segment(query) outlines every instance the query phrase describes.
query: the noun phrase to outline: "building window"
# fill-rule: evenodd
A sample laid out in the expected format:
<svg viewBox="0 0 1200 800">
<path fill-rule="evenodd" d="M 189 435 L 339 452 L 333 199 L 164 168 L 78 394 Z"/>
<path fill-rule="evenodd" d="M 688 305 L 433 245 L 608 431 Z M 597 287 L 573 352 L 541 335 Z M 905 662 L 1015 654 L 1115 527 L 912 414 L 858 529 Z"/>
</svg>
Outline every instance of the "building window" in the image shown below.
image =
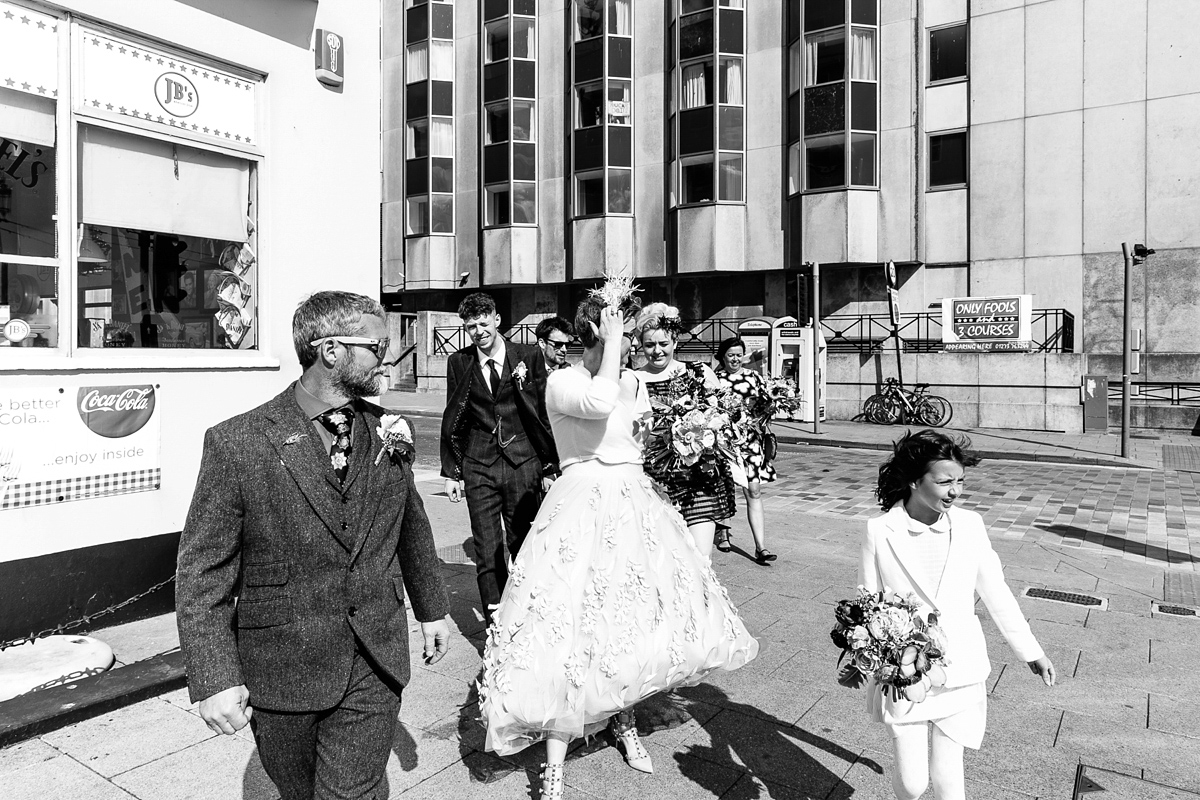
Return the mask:
<svg viewBox="0 0 1200 800">
<path fill-rule="evenodd" d="M 967 185 L 968 175 L 968 139 L 966 130 L 929 135 L 929 187 L 960 187 Z"/>
<path fill-rule="evenodd" d="M 483 85 L 484 121 L 483 152 L 484 226 L 491 227 L 537 224 L 537 132 L 536 5 L 534 0 L 512 0 L 511 9 L 508 0 L 488 0 L 483 5 L 484 50 L 483 55 Z"/>
<path fill-rule="evenodd" d="M 632 67 L 632 0 L 572 0 L 573 38 L 570 57 L 573 92 L 571 151 L 574 187 L 573 216 L 578 217 L 633 213 L 632 149 L 633 98 Z"/>
<path fill-rule="evenodd" d="M 22 52 L 22 59 L 9 65 L 21 73 L 0 90 L 0 326 L 20 319 L 25 336 L 0 338 L 0 349 L 11 354 L 25 348 L 54 348 L 67 353 L 91 348 L 252 349 L 257 348 L 257 199 L 258 151 L 254 112 L 230 112 L 231 104 L 259 91 L 260 80 L 153 44 L 26 8 L 24 24 L 0 29 L 0 51 Z M 121 107 L 111 82 L 88 83 L 88 76 L 122 70 L 133 80 L 159 80 L 155 93 L 164 116 Z M 201 73 L 211 81 L 203 90 L 205 104 L 196 103 L 196 88 L 185 75 Z M 59 129 L 61 103 L 73 109 L 70 132 Z M 59 71 L 60 44 L 75 40 L 66 68 Z M 164 75 L 151 58 L 178 63 L 177 71 Z M 139 135 L 130 123 L 135 119 L 158 136 Z M 59 203 L 66 187 L 72 187 L 72 204 Z M 74 148 L 58 147 L 64 139 L 75 138 Z M 219 119 L 220 129 L 202 126 Z"/>
<path fill-rule="evenodd" d="M 968 77 L 968 25 L 963 23 L 930 31 L 929 54 L 929 83 L 935 83 L 960 79 Z"/>
<path fill-rule="evenodd" d="M 787 12 L 787 79 L 786 140 L 788 144 L 788 195 L 801 191 L 877 186 L 878 114 L 878 0 L 789 0 Z"/>
<path fill-rule="evenodd" d="M 678 193 L 672 191 L 672 206 L 719 202 L 744 203 L 745 123 L 745 36 L 744 3 L 739 0 L 672 0 L 672 8 L 676 15 L 669 29 L 669 40 L 671 94 L 668 157 L 671 162 L 672 186 L 679 185 Z"/>
<path fill-rule="evenodd" d="M 455 62 L 454 29 L 454 9 L 451 0 L 405 0 L 406 50 L 404 67 L 406 134 L 405 193 L 405 232 L 407 236 L 421 236 L 433 233 L 454 233 L 454 66 Z M 500 48 L 506 51 L 511 46 L 507 38 L 495 39 L 486 35 L 485 60 Z"/>
</svg>

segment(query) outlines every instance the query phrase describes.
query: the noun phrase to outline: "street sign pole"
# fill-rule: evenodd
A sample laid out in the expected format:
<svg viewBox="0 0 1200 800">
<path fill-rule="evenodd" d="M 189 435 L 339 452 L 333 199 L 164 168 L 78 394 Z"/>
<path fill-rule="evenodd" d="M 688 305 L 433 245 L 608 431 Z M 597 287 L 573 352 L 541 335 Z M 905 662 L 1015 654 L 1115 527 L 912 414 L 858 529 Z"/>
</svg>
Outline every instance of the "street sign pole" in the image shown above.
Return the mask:
<svg viewBox="0 0 1200 800">
<path fill-rule="evenodd" d="M 886 272 L 889 309 L 889 315 L 892 329 L 892 333 L 897 365 L 897 378 L 902 389 L 904 384 L 902 367 L 901 346 L 898 332 L 899 326 L 898 281 L 894 261 L 889 260 L 886 265 Z"/>
<path fill-rule="evenodd" d="M 1124 261 L 1123 338 L 1122 385 L 1121 457 L 1127 458 L 1129 453 L 1131 376 L 1132 346 L 1131 328 L 1132 324 L 1132 274 L 1133 258 L 1128 243 L 1122 242 L 1122 250 Z"/>
<path fill-rule="evenodd" d="M 813 261 L 812 266 L 812 357 L 813 361 L 811 407 L 813 415 L 813 432 L 815 436 L 820 433 L 820 347 L 819 343 L 820 317 L 820 263 Z"/>
</svg>

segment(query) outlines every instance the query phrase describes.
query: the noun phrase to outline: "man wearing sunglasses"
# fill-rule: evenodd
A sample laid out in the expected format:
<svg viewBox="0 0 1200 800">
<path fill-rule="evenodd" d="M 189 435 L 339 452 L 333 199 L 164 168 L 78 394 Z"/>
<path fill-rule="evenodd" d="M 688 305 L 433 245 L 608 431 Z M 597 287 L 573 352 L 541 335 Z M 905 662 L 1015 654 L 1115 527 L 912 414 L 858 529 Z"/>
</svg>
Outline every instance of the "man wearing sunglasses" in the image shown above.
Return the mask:
<svg viewBox="0 0 1200 800">
<path fill-rule="evenodd" d="M 383 393 L 390 357 L 384 309 L 374 299 L 332 290 L 311 295 L 293 316 L 293 342 L 304 373 L 265 405 L 217 425 L 206 433 L 200 471 L 178 552 L 177 612 L 191 698 L 211 730 L 230 735 L 250 722 L 264 767 L 283 798 L 370 798 L 386 796 L 384 776 L 397 723 L 401 691 L 410 679 L 406 592 L 422 631 L 426 663 L 438 661 L 448 648 L 447 598 L 430 526 L 412 474 L 412 431 L 406 422 L 365 399 Z"/>
<path fill-rule="evenodd" d="M 553 316 L 540 321 L 535 330 L 535 334 L 539 348 L 544 356 L 548 372 L 566 368 L 570 366 L 567 360 L 567 349 L 573 338 L 573 328 L 570 322 L 561 316 Z"/>
</svg>

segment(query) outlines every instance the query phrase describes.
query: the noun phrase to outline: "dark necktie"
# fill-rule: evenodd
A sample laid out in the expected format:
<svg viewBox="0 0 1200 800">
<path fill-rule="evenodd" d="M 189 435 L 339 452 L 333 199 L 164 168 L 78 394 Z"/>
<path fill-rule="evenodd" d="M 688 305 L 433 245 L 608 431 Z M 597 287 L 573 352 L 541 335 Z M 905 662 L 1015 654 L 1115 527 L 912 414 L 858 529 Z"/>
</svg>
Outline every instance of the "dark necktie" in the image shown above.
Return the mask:
<svg viewBox="0 0 1200 800">
<path fill-rule="evenodd" d="M 353 410 L 349 405 L 339 408 L 327 410 L 318 416 L 318 421 L 334 436 L 334 440 L 330 447 L 330 462 L 339 481 L 344 482 L 348 473 L 348 456 L 351 450 L 351 442 L 350 435 Z"/>
<path fill-rule="evenodd" d="M 498 395 L 500 388 L 500 377 L 495 360 L 489 358 L 488 365 L 490 374 L 489 385 L 493 398 Z"/>
</svg>

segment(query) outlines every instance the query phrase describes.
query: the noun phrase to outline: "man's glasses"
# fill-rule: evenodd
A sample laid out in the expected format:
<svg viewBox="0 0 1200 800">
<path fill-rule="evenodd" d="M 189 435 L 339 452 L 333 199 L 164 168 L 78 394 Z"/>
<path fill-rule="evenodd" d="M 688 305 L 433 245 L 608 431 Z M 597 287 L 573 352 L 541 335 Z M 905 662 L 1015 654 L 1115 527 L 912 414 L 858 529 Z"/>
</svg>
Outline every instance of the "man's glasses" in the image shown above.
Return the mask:
<svg viewBox="0 0 1200 800">
<path fill-rule="evenodd" d="M 564 350 L 568 348 L 571 342 L 567 341 L 558 342 L 553 340 L 545 339 L 543 341 L 554 349 L 557 350 Z"/>
<path fill-rule="evenodd" d="M 316 347 L 327 341 L 334 341 L 349 346 L 360 346 L 365 347 L 372 351 L 377 358 L 384 359 L 390 347 L 390 338 L 375 338 L 348 336 L 330 336 L 311 341 L 310 345 Z"/>
</svg>

